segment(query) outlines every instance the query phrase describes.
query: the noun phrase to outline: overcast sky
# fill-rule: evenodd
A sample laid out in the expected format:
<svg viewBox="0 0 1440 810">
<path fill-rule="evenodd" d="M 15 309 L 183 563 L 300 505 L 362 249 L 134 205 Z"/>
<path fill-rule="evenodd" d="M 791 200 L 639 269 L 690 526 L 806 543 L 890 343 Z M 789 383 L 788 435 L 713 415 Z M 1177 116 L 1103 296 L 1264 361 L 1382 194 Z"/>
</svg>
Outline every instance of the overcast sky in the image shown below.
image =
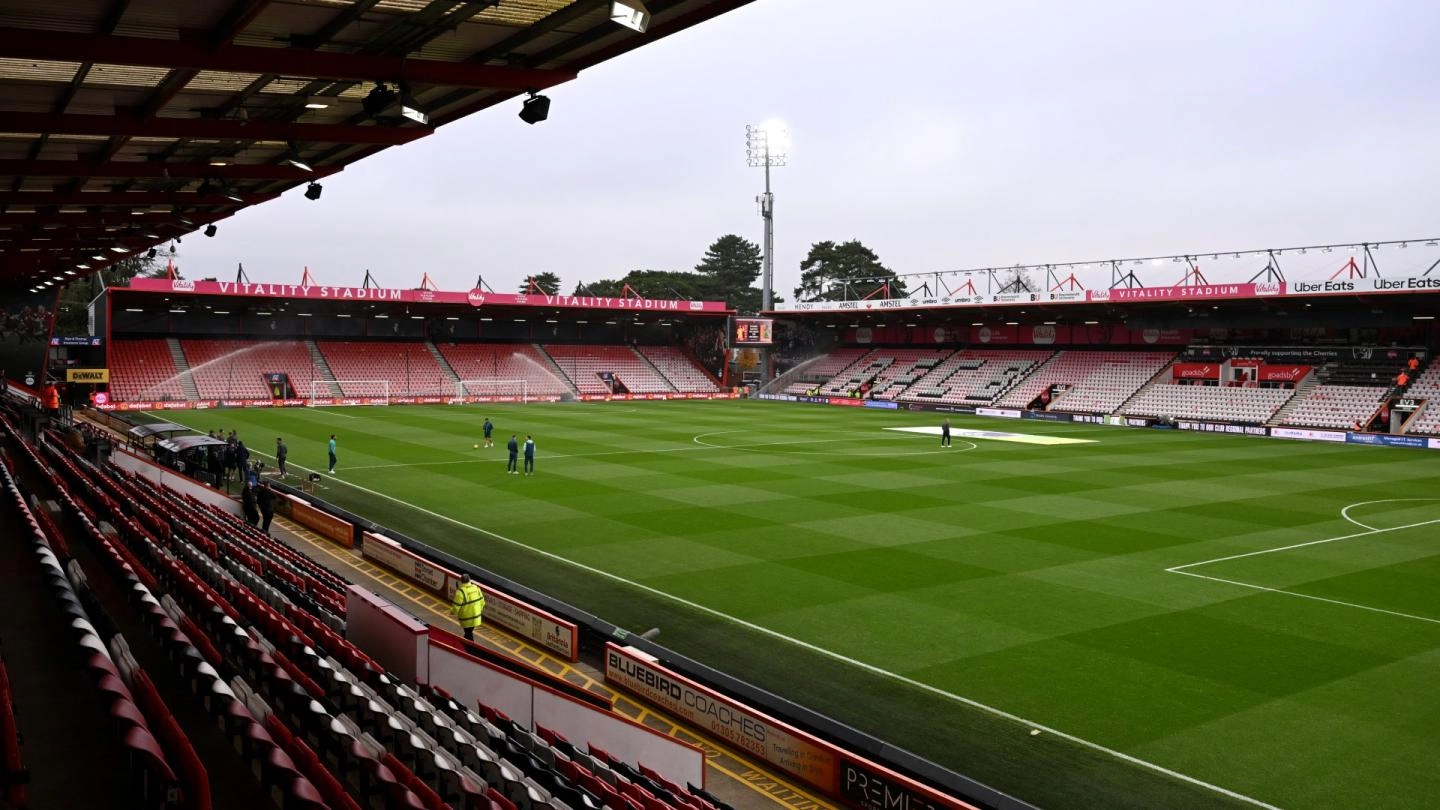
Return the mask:
<svg viewBox="0 0 1440 810">
<path fill-rule="evenodd" d="M 781 117 L 793 141 L 789 166 L 776 170 L 776 294 L 791 297 L 804 255 L 813 241 L 860 239 L 896 273 L 1440 235 L 1440 4 L 1429 0 L 1224 0 L 1134 1 L 760 0 L 609 62 L 553 90 L 550 120 L 530 127 L 517 119 L 518 101 L 481 112 L 410 145 L 391 148 L 328 179 L 320 202 L 305 201 L 299 188 L 221 223 L 215 239 L 192 235 L 179 248 L 185 276 L 232 278 L 239 262 L 253 281 L 298 281 L 305 265 L 324 284 L 357 286 L 368 268 L 383 286 L 414 286 L 427 271 L 442 289 L 469 289 L 480 275 L 497 291 L 512 291 L 532 272 L 553 271 L 569 293 L 577 282 L 621 276 L 632 269 L 690 269 L 713 239 L 733 231 L 759 243 L 761 170 L 745 166 L 744 125 Z"/>
</svg>

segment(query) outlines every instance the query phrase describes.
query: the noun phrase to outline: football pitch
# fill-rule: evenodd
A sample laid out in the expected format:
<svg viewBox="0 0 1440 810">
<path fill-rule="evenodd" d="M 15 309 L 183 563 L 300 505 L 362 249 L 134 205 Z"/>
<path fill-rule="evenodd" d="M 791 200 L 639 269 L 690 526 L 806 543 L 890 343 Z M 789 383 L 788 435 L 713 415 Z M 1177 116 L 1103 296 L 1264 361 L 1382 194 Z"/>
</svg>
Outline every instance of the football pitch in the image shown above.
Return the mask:
<svg viewBox="0 0 1440 810">
<path fill-rule="evenodd" d="M 272 453 L 277 435 L 286 438 L 292 472 L 325 469 L 325 441 L 337 433 L 339 466 L 320 494 L 328 500 L 636 631 L 659 625 L 660 643 L 1042 807 L 1418 807 L 1440 793 L 1440 544 L 1440 458 L 1432 452 L 960 416 L 952 449 L 939 448 L 939 415 L 742 401 L 165 412 L 160 416 L 201 429 L 235 429 L 253 451 Z M 505 475 L 505 443 L 513 432 L 537 441 L 537 475 Z M 475 450 L 486 415 L 495 422 L 496 448 Z"/>
</svg>

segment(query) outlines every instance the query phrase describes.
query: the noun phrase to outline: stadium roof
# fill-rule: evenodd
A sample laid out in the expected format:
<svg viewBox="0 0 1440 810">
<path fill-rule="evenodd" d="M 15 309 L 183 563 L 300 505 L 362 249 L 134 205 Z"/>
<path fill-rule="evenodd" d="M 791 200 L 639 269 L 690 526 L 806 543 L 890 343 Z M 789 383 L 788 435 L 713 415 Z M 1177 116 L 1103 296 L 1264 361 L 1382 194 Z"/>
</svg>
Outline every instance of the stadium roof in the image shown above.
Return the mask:
<svg viewBox="0 0 1440 810">
<path fill-rule="evenodd" d="M 7 0 L 0 9 L 0 285 L 31 284 L 83 276 L 334 173 L 370 154 L 429 135 L 435 128 L 504 101 L 574 79 L 578 71 L 750 2 L 741 0 L 626 0 L 652 14 L 643 35 L 612 20 L 612 0 Z M 373 94 L 380 83 L 391 95 Z"/>
</svg>

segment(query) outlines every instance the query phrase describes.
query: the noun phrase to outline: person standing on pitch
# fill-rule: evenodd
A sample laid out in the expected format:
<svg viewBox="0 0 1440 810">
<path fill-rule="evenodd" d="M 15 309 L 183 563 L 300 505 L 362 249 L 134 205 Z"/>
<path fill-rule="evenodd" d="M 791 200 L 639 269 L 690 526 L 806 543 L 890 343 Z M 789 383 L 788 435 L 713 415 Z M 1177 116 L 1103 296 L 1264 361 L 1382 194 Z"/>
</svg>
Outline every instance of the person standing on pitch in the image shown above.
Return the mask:
<svg viewBox="0 0 1440 810">
<path fill-rule="evenodd" d="M 941 444 L 942 447 L 951 447 L 951 428 L 949 419 L 945 418 L 942 423 Z"/>
<path fill-rule="evenodd" d="M 507 474 L 517 474 L 517 460 L 519 447 L 516 434 L 513 434 L 507 444 L 508 455 L 507 470 Z"/>
<path fill-rule="evenodd" d="M 492 439 L 493 425 L 491 421 L 488 417 L 484 420 L 483 427 L 484 447 L 487 448 L 493 447 L 493 437 Z"/>
<path fill-rule="evenodd" d="M 525 476 L 533 475 L 534 469 L 535 443 L 531 435 L 527 434 L 527 438 L 524 444 L 524 466 Z"/>
<path fill-rule="evenodd" d="M 329 464 L 328 473 L 333 475 L 337 460 L 336 450 L 337 448 L 336 435 L 331 433 L 328 444 Z"/>
<path fill-rule="evenodd" d="M 286 463 L 288 455 L 288 449 L 282 438 L 277 437 L 277 441 L 275 453 L 279 474 L 283 478 L 287 475 L 286 468 Z"/>
<path fill-rule="evenodd" d="M 451 611 L 462 628 L 464 637 L 469 641 L 474 641 L 474 628 L 481 624 L 485 601 L 484 592 L 473 582 L 468 574 L 462 574 L 454 592 Z"/>
</svg>

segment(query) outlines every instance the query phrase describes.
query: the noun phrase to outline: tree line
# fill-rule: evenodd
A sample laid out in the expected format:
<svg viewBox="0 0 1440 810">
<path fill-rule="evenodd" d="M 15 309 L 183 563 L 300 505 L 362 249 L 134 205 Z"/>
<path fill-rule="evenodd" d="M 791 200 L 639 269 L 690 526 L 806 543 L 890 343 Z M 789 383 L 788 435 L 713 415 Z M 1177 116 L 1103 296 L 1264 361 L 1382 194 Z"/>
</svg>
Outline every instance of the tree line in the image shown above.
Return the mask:
<svg viewBox="0 0 1440 810">
<path fill-rule="evenodd" d="M 762 270 L 762 251 L 757 244 L 732 233 L 715 240 L 692 271 L 637 269 L 620 278 L 577 283 L 571 294 L 604 297 L 621 297 L 627 288 L 634 294 L 644 298 L 724 301 L 743 315 L 761 311 L 762 291 L 756 284 Z M 869 297 L 887 285 L 890 298 L 909 294 L 904 283 L 893 271 L 883 265 L 875 252 L 857 240 L 842 242 L 824 241 L 813 244 L 801 265 L 801 285 L 793 290 L 799 300 L 842 300 Z M 527 277 L 518 288 L 523 293 L 560 294 L 562 279 L 551 271 Z M 775 303 L 784 300 L 775 295 Z"/>
</svg>

